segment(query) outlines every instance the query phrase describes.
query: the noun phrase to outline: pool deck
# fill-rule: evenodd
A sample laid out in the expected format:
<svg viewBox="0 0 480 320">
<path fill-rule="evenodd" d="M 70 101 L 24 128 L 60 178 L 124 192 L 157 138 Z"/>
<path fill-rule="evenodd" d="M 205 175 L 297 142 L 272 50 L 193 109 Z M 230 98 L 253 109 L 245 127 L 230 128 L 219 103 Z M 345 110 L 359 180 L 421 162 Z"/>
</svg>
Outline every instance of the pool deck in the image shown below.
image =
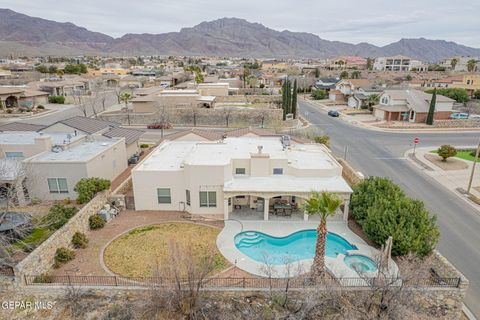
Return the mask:
<svg viewBox="0 0 480 320">
<path fill-rule="evenodd" d="M 285 237 L 295 232 L 307 229 L 316 229 L 318 226 L 318 221 L 269 221 L 260 220 L 256 221 L 239 220 L 227 220 L 224 228 L 217 237 L 217 246 L 220 251 L 230 263 L 243 270 L 255 275 L 266 277 L 281 278 L 292 277 L 309 272 L 313 259 L 304 260 L 288 264 L 276 265 L 268 265 L 268 255 L 265 263 L 256 261 L 246 255 L 237 249 L 234 242 L 234 236 L 239 233 L 245 231 L 258 231 L 276 237 Z M 379 251 L 368 245 L 358 236 L 350 230 L 345 222 L 341 221 L 329 221 L 327 225 L 327 230 L 341 236 L 359 249 L 355 250 L 349 250 L 348 254 L 360 254 L 372 258 L 378 255 Z M 325 263 L 327 268 L 334 277 L 339 278 L 348 278 L 346 277 L 358 278 L 360 274 L 346 266 L 343 260 L 346 255 L 340 254 L 335 258 L 325 257 Z M 395 264 L 391 271 L 398 272 Z"/>
</svg>

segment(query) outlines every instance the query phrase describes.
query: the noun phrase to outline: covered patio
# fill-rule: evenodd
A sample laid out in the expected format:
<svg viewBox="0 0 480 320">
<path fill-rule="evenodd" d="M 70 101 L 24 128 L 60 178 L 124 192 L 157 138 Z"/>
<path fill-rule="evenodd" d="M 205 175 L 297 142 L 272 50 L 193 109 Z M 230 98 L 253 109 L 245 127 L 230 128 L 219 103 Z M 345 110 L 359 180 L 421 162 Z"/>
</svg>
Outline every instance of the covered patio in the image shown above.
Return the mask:
<svg viewBox="0 0 480 320">
<path fill-rule="evenodd" d="M 349 201 L 352 190 L 344 180 L 340 177 L 318 178 L 302 178 L 290 176 L 270 176 L 268 177 L 236 177 L 224 185 L 224 220 L 234 219 L 239 220 L 301 220 L 318 219 L 318 217 L 309 217 L 302 209 L 303 204 L 313 191 L 324 192 L 330 192 L 338 194 L 343 199 L 343 209 L 332 218 L 345 221 L 348 220 Z"/>
</svg>

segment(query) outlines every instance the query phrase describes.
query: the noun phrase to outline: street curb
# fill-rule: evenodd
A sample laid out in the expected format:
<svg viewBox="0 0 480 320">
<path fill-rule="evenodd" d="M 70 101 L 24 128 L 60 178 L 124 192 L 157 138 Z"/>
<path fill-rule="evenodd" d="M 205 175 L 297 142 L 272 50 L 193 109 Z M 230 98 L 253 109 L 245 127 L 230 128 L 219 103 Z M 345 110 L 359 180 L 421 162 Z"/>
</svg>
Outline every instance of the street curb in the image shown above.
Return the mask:
<svg viewBox="0 0 480 320">
<path fill-rule="evenodd" d="M 477 320 L 477 318 L 475 316 L 465 304 L 463 302 L 462 307 L 462 311 L 466 317 L 470 320 Z"/>
</svg>

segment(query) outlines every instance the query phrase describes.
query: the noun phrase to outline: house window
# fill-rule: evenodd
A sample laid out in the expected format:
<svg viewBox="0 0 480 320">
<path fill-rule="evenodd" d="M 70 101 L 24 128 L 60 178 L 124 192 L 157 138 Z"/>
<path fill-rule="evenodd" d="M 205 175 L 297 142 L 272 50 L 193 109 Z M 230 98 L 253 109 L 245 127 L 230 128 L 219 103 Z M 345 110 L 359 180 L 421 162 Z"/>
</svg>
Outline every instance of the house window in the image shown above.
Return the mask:
<svg viewBox="0 0 480 320">
<path fill-rule="evenodd" d="M 24 156 L 23 152 L 5 152 L 6 159 L 7 158 L 23 158 Z"/>
<path fill-rule="evenodd" d="M 216 207 L 216 192 L 212 191 L 200 191 L 199 193 L 200 203 L 200 207 Z"/>
<path fill-rule="evenodd" d="M 171 202 L 171 198 L 170 189 L 168 188 L 158 188 L 157 191 L 158 203 L 161 204 L 170 204 Z"/>
<path fill-rule="evenodd" d="M 235 170 L 235 174 L 240 175 L 245 175 L 246 171 L 246 169 L 244 168 L 236 168 Z"/>
<path fill-rule="evenodd" d="M 283 168 L 274 168 L 273 170 L 273 174 L 276 175 L 283 175 Z"/>
<path fill-rule="evenodd" d="M 190 190 L 186 190 L 186 204 L 190 206 L 191 204 Z"/>
<path fill-rule="evenodd" d="M 385 105 L 388 104 L 388 97 L 384 97 L 381 99 L 381 103 Z"/>
<path fill-rule="evenodd" d="M 50 193 L 69 193 L 68 189 L 67 180 L 66 178 L 47 178 L 49 190 Z"/>
</svg>

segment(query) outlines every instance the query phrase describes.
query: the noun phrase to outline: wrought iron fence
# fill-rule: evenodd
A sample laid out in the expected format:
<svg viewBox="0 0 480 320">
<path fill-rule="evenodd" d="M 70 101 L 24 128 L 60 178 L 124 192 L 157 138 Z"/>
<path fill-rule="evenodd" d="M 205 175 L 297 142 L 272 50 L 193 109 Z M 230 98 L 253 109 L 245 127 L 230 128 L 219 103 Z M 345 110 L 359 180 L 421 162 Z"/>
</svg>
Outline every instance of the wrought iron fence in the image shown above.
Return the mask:
<svg viewBox="0 0 480 320">
<path fill-rule="evenodd" d="M 389 279 L 379 278 L 330 278 L 315 282 L 313 278 L 302 277 L 287 279 L 243 277 L 214 277 L 203 279 L 201 285 L 202 289 L 270 289 L 268 288 L 278 289 L 288 287 L 293 289 L 298 288 L 307 288 L 316 286 L 337 287 L 350 288 L 348 287 L 363 288 L 385 286 L 432 287 L 447 287 L 451 288 L 458 287 L 461 282 L 461 278 L 419 278 L 409 279 L 393 278 Z M 131 277 L 109 276 L 84 276 L 62 275 L 25 275 L 24 280 L 27 285 L 35 286 L 52 285 L 95 286 L 157 287 L 168 286 L 176 284 L 175 280 L 159 277 Z M 186 287 L 190 284 L 195 285 L 199 282 L 194 279 L 182 279 L 181 284 Z"/>
</svg>

